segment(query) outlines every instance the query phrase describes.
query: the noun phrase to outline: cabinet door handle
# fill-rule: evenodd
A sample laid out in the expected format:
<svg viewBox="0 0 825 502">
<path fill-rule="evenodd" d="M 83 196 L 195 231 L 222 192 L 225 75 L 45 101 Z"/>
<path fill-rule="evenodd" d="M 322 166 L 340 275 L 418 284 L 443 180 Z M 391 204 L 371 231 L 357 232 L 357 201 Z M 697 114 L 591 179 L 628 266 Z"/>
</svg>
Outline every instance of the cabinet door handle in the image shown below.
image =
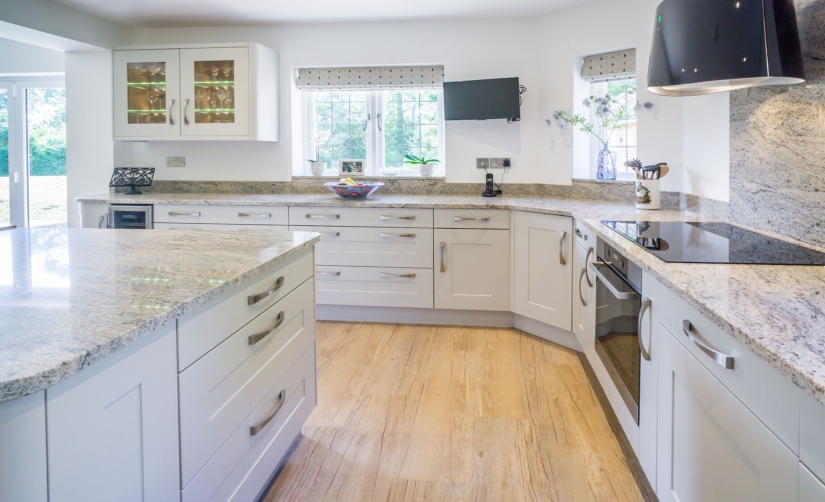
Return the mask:
<svg viewBox="0 0 825 502">
<path fill-rule="evenodd" d="M 172 109 L 174 105 L 176 99 L 172 98 L 170 103 L 168 112 L 169 124 L 171 125 L 175 125 L 173 116 L 172 115 Z"/>
<path fill-rule="evenodd" d="M 560 233 L 559 248 L 559 261 L 561 265 L 566 265 L 566 261 L 564 257 L 564 248 L 563 246 L 566 235 L 566 231 L 561 231 Z"/>
<path fill-rule="evenodd" d="M 416 217 L 414 216 L 393 216 L 381 215 L 379 220 L 407 220 L 411 221 L 416 219 Z"/>
<path fill-rule="evenodd" d="M 250 213 L 240 212 L 239 214 L 238 212 L 238 217 L 254 217 L 267 218 L 271 218 L 271 213 L 266 213 L 254 214 Z"/>
<path fill-rule="evenodd" d="M 700 350 L 713 359 L 721 366 L 726 369 L 734 369 L 734 358 L 731 356 L 718 351 L 710 347 L 693 335 L 692 325 L 689 320 L 683 320 L 683 332 Z"/>
<path fill-rule="evenodd" d="M 580 299 L 582 306 L 587 306 L 587 305 L 582 293 L 582 280 L 586 274 L 586 267 L 581 269 L 582 270 L 580 274 L 579 285 L 579 293 Z"/>
<path fill-rule="evenodd" d="M 416 274 L 415 273 L 405 274 L 394 274 L 382 272 L 380 274 L 381 279 L 382 278 L 390 278 L 394 277 L 399 278 L 415 278 Z"/>
<path fill-rule="evenodd" d="M 440 272 L 446 272 L 444 258 L 446 243 L 444 242 L 440 242 L 441 259 Z"/>
<path fill-rule="evenodd" d="M 170 216 L 183 216 L 196 217 L 200 217 L 202 213 L 198 212 L 187 212 L 171 211 L 167 214 Z"/>
<path fill-rule="evenodd" d="M 589 275 L 587 272 L 587 264 L 589 263 L 589 259 L 590 255 L 594 253 L 594 248 L 590 247 L 587 252 L 586 257 L 584 263 L 585 277 L 587 281 L 589 287 L 593 287 L 593 282 L 590 280 Z"/>
<path fill-rule="evenodd" d="M 336 236 L 334 237 L 340 236 L 340 232 L 338 231 L 332 232 L 334 231 L 330 231 L 326 232 L 317 232 L 320 233 L 321 235 L 325 235 Z"/>
<path fill-rule="evenodd" d="M 639 313 L 637 329 L 638 337 L 638 341 L 642 357 L 647 361 L 651 361 L 651 356 L 649 351 L 645 348 L 643 340 L 642 332 L 643 318 L 646 311 L 651 307 L 652 303 L 651 298 L 643 298 L 641 308 Z"/>
<path fill-rule="evenodd" d="M 466 217 L 454 216 L 452 221 L 482 221 L 484 222 L 489 221 L 489 217 Z"/>
<path fill-rule="evenodd" d="M 277 402 L 273 410 L 267 417 L 257 424 L 250 427 L 250 435 L 252 436 L 256 435 L 262 431 L 266 426 L 276 415 L 280 410 L 285 402 L 286 398 L 286 390 L 282 389 L 279 394 Z"/>
<path fill-rule="evenodd" d="M 185 101 L 184 110 L 183 108 L 184 123 L 185 125 L 189 125 L 189 122 L 187 114 L 187 110 L 189 102 L 189 99 L 186 99 Z"/>
<path fill-rule="evenodd" d="M 274 293 L 283 286 L 284 282 L 284 276 L 280 276 L 276 281 L 273 287 L 270 289 L 261 293 L 256 294 L 248 296 L 248 305 L 253 305 L 259 302 Z"/>
<path fill-rule="evenodd" d="M 380 233 L 379 236 L 381 238 L 395 237 L 410 238 L 415 238 L 417 234 L 411 233 L 413 234 L 396 234 L 384 233 Z"/>
<path fill-rule="evenodd" d="M 280 311 L 276 318 L 275 322 L 264 330 L 258 333 L 248 336 L 248 343 L 250 346 L 254 345 L 266 337 L 273 332 L 283 323 L 284 319 L 284 311 Z"/>
<path fill-rule="evenodd" d="M 340 215 L 336 214 L 326 214 L 328 215 L 322 214 L 306 214 L 306 218 L 309 219 L 329 218 L 336 219 L 340 219 Z"/>
<path fill-rule="evenodd" d="M 322 271 L 317 271 L 316 270 L 315 275 L 327 275 L 340 276 L 342 272 L 338 271 L 333 271 L 335 272 L 329 271 L 326 272 Z"/>
</svg>

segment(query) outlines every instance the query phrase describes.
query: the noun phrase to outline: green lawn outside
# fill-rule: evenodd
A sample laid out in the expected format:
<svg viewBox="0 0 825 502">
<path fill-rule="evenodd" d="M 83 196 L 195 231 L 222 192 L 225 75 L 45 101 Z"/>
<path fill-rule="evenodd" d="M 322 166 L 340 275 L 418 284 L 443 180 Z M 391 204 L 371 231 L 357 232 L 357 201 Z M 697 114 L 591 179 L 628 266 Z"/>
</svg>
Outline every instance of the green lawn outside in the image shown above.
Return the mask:
<svg viewBox="0 0 825 502">
<path fill-rule="evenodd" d="M 30 226 L 36 226 L 67 222 L 67 192 L 65 176 L 33 176 L 30 178 L 29 195 L 31 212 L 30 217 Z M 0 177 L 0 226 L 9 225 L 9 177 Z"/>
</svg>

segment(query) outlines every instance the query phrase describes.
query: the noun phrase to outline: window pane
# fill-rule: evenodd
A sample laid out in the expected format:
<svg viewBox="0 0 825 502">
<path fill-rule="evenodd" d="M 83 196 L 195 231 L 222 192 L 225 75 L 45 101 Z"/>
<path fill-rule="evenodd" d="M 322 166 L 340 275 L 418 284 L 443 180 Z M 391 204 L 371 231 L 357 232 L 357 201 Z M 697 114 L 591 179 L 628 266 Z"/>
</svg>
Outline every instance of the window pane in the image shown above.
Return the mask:
<svg viewBox="0 0 825 502">
<path fill-rule="evenodd" d="M 66 151 L 65 98 L 65 89 L 59 88 L 27 89 L 27 126 L 30 176 L 29 181 L 30 226 L 56 224 L 65 224 L 67 220 Z"/>
<path fill-rule="evenodd" d="M 612 81 L 605 84 L 597 84 L 603 86 L 600 95 L 605 93 L 616 101 L 611 108 L 616 112 L 623 111 L 625 118 L 614 130 L 609 142 L 610 149 L 617 153 L 617 172 L 622 173 L 632 172 L 623 164 L 636 156 L 636 88 L 636 80 L 631 78 L 626 80 Z"/>
<path fill-rule="evenodd" d="M 330 168 L 337 168 L 339 159 L 366 159 L 366 132 L 364 128 L 367 114 L 366 109 L 367 96 L 365 92 L 355 91 L 341 91 L 329 92 L 313 92 L 314 104 L 314 132 L 310 156 L 314 158 L 317 152 L 320 161 L 328 161 Z"/>
<path fill-rule="evenodd" d="M 8 89 L 0 89 L 0 227 L 10 225 L 10 187 L 9 183 L 8 130 Z"/>
<path fill-rule="evenodd" d="M 435 91 L 424 90 L 383 91 L 384 127 L 384 154 L 385 172 L 396 172 L 400 168 L 412 168 L 403 164 L 405 155 L 422 156 L 429 158 L 438 158 L 438 136 L 439 108 L 437 103 L 438 95 Z"/>
</svg>

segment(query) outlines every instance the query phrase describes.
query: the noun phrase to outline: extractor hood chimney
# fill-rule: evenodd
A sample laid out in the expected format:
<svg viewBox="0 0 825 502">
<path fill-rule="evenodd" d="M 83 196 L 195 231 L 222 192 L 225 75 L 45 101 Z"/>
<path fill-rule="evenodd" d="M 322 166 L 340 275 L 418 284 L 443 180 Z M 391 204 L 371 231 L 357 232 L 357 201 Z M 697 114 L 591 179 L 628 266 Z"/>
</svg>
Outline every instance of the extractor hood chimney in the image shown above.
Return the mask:
<svg viewBox="0 0 825 502">
<path fill-rule="evenodd" d="M 665 0 L 657 7 L 653 40 L 648 72 L 648 91 L 665 96 L 693 96 L 756 86 L 802 83 L 805 79 L 795 11 L 793 0 Z"/>
</svg>

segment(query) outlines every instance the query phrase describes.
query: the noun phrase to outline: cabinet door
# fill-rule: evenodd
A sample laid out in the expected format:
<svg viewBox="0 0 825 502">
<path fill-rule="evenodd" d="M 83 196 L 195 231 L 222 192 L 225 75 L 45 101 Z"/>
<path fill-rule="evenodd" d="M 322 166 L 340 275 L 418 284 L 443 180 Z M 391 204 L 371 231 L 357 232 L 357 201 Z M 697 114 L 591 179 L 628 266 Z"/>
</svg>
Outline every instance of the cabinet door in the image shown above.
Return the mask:
<svg viewBox="0 0 825 502">
<path fill-rule="evenodd" d="M 249 51 L 247 47 L 227 48 L 181 49 L 180 53 L 181 65 L 181 94 L 183 110 L 182 136 L 249 136 Z"/>
<path fill-rule="evenodd" d="M 657 495 L 662 502 L 793 501 L 798 499 L 798 462 L 795 455 L 669 333 L 663 330 L 659 341 L 659 382 Z"/>
<path fill-rule="evenodd" d="M 573 279 L 572 218 L 518 211 L 515 215 L 516 232 L 515 237 L 515 312 L 522 315 L 572 332 L 572 283 Z"/>
<path fill-rule="evenodd" d="M 587 263 L 593 261 L 595 257 L 594 248 L 577 243 L 574 247 L 574 279 L 573 308 L 573 330 L 582 348 L 586 353 L 594 347 L 595 339 L 595 286 L 593 274 L 587 268 Z"/>
<path fill-rule="evenodd" d="M 445 229 L 435 229 L 434 234 L 434 300 L 435 308 L 450 309 L 502 311 L 510 310 L 509 299 L 510 295 L 509 282 L 509 230 Z"/>
<path fill-rule="evenodd" d="M 157 50 L 113 51 L 114 136 L 118 138 L 176 137 L 180 135 L 180 85 L 179 50 L 175 49 Z"/>
<path fill-rule="evenodd" d="M 658 417 L 658 365 L 661 358 L 660 338 L 664 336 L 662 332 L 664 328 L 655 322 L 653 310 L 661 307 L 658 298 L 659 283 L 651 276 L 645 272 L 642 280 L 643 294 L 639 336 L 649 360 L 643 353 L 640 362 L 639 434 L 639 443 L 636 449 L 636 454 L 650 484 L 655 488 L 656 484 Z"/>
<path fill-rule="evenodd" d="M 815 476 L 807 468 L 802 462 L 799 462 L 799 502 L 825 502 L 825 485 Z"/>
<path fill-rule="evenodd" d="M 70 501 L 178 501 L 180 488 L 177 381 L 175 326 L 173 322 L 46 390 L 49 500 L 53 502 Z"/>
</svg>

